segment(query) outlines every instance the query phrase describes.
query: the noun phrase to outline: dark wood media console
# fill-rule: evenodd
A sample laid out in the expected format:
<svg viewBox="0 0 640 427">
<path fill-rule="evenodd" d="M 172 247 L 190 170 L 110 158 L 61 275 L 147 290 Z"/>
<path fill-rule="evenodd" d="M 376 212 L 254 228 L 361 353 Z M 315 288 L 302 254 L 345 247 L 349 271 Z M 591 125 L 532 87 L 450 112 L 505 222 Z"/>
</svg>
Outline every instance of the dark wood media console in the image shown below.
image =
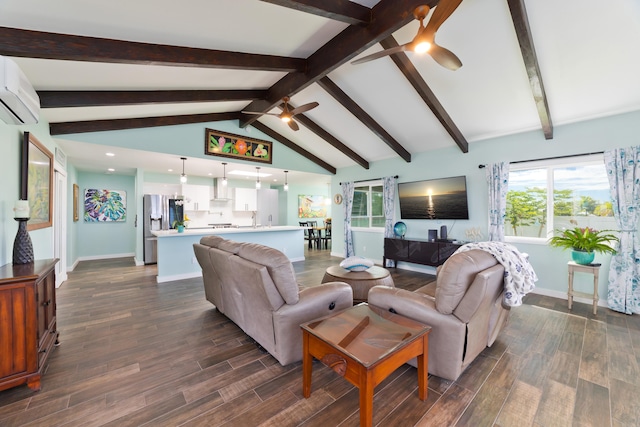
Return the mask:
<svg viewBox="0 0 640 427">
<path fill-rule="evenodd" d="M 438 266 L 444 263 L 462 244 L 443 241 L 409 240 L 405 239 L 385 238 L 384 243 L 383 265 L 386 265 L 386 259 L 394 260 L 394 268 L 398 261 L 408 262 L 417 264 L 433 266 Z"/>
</svg>

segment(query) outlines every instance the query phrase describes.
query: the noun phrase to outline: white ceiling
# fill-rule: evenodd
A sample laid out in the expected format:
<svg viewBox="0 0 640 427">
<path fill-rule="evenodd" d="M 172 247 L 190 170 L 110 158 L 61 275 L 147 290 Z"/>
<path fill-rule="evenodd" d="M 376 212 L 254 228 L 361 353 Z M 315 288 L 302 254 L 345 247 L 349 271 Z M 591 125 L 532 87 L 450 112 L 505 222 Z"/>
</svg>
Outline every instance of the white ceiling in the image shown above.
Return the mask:
<svg viewBox="0 0 640 427">
<path fill-rule="evenodd" d="M 255 0 L 190 0 L 183 2 L 163 0 L 113 0 L 109 2 L 78 0 L 51 1 L 31 0 L 1 0 L 0 5 L 0 26 L 143 42 L 305 58 L 346 28 L 347 24 Z M 637 0 L 526 0 L 526 8 L 554 126 L 640 109 L 640 6 Z M 465 0 L 438 31 L 437 42 L 455 53 L 464 63 L 455 73 L 439 66 L 429 57 L 409 57 L 466 139 L 473 144 L 492 137 L 539 129 L 541 141 L 544 137 L 506 0 Z M 234 89 L 267 89 L 285 75 L 281 72 L 252 71 L 66 61 L 26 58 L 14 58 L 37 90 Z M 359 65 L 344 64 L 327 75 L 412 154 L 455 145 L 454 141 L 388 57 Z M 291 97 L 294 106 L 317 100 L 321 106 L 305 114 L 371 163 L 398 155 L 315 83 Z M 250 102 L 229 102 L 43 109 L 41 117 L 50 122 L 59 122 L 239 111 Z M 301 125 L 295 133 L 275 117 L 263 116 L 260 121 L 335 167 L 353 166 L 355 162 Z M 176 155 L 123 152 L 112 159 L 118 172 L 136 168 L 162 172 L 176 163 Z M 70 141 L 56 138 L 70 160 L 81 170 L 104 170 L 104 147 Z M 189 159 L 190 174 L 203 174 L 221 169 L 219 161 Z M 393 35 L 400 44 L 410 41 L 419 26 L 413 21 Z M 360 56 L 382 49 L 378 44 Z M 372 7 L 377 0 L 357 2 Z"/>
</svg>

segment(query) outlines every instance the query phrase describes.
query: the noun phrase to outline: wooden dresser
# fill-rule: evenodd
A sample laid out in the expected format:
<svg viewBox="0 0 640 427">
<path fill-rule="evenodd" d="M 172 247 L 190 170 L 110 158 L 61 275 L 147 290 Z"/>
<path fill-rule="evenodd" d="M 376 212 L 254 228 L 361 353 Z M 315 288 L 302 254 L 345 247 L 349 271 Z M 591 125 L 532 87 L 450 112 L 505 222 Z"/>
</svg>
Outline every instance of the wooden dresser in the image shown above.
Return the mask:
<svg viewBox="0 0 640 427">
<path fill-rule="evenodd" d="M 41 376 L 46 365 L 46 361 L 54 346 L 58 344 L 58 333 L 56 325 L 55 268 L 58 259 L 45 259 L 28 264 L 18 265 L 7 264 L 0 268 L 0 390 L 6 389 L 26 383 L 32 390 L 39 390 Z"/>
</svg>

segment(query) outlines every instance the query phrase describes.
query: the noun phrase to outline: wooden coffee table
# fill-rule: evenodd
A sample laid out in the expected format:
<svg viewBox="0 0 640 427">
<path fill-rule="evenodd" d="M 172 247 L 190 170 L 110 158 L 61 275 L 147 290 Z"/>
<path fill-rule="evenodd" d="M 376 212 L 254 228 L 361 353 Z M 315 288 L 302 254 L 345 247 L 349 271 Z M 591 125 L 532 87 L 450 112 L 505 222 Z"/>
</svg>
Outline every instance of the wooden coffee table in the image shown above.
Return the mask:
<svg viewBox="0 0 640 427">
<path fill-rule="evenodd" d="M 303 394 L 306 399 L 311 394 L 312 357 L 319 360 L 359 388 L 360 400 L 360 426 L 372 426 L 374 388 L 399 367 L 413 358 L 417 357 L 418 373 L 419 398 L 424 401 L 427 397 L 428 375 L 428 337 L 431 327 L 393 313 L 363 303 L 326 317 L 301 325 L 303 336 Z"/>
</svg>

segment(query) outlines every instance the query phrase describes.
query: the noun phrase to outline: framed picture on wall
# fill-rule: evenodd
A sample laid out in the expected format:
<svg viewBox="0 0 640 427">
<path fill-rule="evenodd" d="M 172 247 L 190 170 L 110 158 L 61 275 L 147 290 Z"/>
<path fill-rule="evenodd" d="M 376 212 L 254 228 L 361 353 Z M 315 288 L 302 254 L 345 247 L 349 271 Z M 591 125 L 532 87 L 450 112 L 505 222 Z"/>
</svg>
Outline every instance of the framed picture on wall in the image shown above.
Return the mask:
<svg viewBox="0 0 640 427">
<path fill-rule="evenodd" d="M 44 228 L 52 226 L 53 192 L 53 155 L 31 132 L 24 132 L 22 148 L 21 171 L 21 199 L 29 201 L 30 217 L 26 227 L 28 231 Z"/>
<path fill-rule="evenodd" d="M 122 222 L 126 221 L 126 192 L 121 190 L 95 189 L 84 189 L 84 222 Z"/>
<path fill-rule="evenodd" d="M 73 184 L 73 221 L 75 222 L 79 220 L 79 214 L 78 209 L 79 209 L 78 205 L 79 191 L 79 187 L 77 184 Z"/>
</svg>

